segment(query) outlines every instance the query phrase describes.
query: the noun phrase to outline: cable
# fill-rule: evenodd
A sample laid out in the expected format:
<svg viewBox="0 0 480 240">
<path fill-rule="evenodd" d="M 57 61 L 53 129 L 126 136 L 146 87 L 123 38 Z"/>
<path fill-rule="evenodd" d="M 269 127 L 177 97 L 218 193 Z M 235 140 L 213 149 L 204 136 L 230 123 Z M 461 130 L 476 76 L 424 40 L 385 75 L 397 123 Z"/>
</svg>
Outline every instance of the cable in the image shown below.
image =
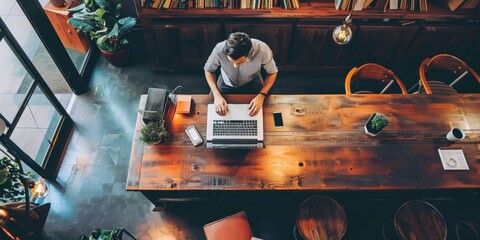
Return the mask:
<svg viewBox="0 0 480 240">
<path fill-rule="evenodd" d="M 178 85 L 172 92 L 171 94 L 175 94 L 175 92 L 177 89 L 181 89 L 181 93 L 179 94 L 183 94 L 183 87 L 180 85 Z"/>
<path fill-rule="evenodd" d="M 169 94 L 169 98 L 170 98 L 172 102 L 176 103 L 176 93 L 175 95 L 176 90 L 181 89 L 181 94 L 183 94 L 183 87 L 180 85 L 179 85 Z"/>
</svg>

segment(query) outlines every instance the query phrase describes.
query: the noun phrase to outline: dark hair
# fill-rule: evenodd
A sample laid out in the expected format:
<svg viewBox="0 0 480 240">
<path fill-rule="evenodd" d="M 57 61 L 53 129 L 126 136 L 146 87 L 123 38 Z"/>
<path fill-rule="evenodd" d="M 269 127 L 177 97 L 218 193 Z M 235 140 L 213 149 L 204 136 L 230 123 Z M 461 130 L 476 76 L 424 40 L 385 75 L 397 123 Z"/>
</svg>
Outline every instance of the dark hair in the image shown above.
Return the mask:
<svg viewBox="0 0 480 240">
<path fill-rule="evenodd" d="M 234 32 L 236 33 L 231 33 L 226 41 L 226 54 L 235 60 L 241 57 L 246 56 L 249 54 L 252 44 L 250 37 L 245 33 L 241 32 Z"/>
</svg>

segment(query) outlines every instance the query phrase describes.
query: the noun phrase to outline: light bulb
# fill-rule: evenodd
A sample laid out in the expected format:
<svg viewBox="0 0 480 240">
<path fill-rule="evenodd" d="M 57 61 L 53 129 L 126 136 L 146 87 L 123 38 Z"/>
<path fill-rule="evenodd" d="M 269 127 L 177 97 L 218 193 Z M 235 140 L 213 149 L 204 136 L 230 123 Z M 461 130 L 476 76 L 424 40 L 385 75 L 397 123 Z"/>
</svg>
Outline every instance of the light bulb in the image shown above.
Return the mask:
<svg viewBox="0 0 480 240">
<path fill-rule="evenodd" d="M 37 182 L 36 182 L 34 187 L 33 187 L 31 191 L 32 191 L 32 196 L 35 198 L 42 198 L 46 197 L 49 191 L 48 185 L 45 183 L 43 178 L 42 178 Z"/>
<path fill-rule="evenodd" d="M 346 24 L 344 24 L 337 26 L 334 30 L 332 36 L 334 40 L 337 44 L 342 45 L 347 43 L 351 40 L 352 36 L 352 31 L 350 27 Z"/>
<path fill-rule="evenodd" d="M 348 15 L 342 25 L 337 26 L 334 30 L 332 35 L 334 42 L 340 45 L 343 45 L 347 43 L 351 40 L 352 36 L 352 31 L 350 27 L 351 21 L 352 21 L 351 17 L 351 13 L 350 15 Z"/>
</svg>

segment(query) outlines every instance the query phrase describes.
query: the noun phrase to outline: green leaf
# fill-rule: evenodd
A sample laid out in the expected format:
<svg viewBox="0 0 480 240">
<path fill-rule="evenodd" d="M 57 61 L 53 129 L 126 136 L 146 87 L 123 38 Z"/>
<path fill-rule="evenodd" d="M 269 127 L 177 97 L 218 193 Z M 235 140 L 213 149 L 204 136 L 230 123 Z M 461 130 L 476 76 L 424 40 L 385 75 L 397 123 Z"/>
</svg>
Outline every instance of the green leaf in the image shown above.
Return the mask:
<svg viewBox="0 0 480 240">
<path fill-rule="evenodd" d="M 112 29 L 107 36 L 107 38 L 116 37 L 118 36 L 119 32 L 118 33 L 119 28 L 117 23 L 115 23 Z"/>
<path fill-rule="evenodd" d="M 81 4 L 75 7 L 67 9 L 67 11 L 72 12 L 79 12 L 83 10 L 86 6 L 86 4 L 84 3 Z"/>
<path fill-rule="evenodd" d="M 0 172 L 0 185 L 4 184 L 8 179 L 9 174 L 7 172 L 1 171 Z"/>
<path fill-rule="evenodd" d="M 68 23 L 76 29 L 78 29 L 86 33 L 90 33 L 92 31 L 96 30 L 95 26 L 93 21 L 84 20 L 80 20 L 75 18 L 71 18 L 67 20 Z"/>
<path fill-rule="evenodd" d="M 118 35 L 125 35 L 131 31 L 135 25 L 136 23 L 136 19 L 131 17 L 124 17 L 126 18 L 119 19 L 118 23 L 122 26 L 120 28 L 119 31 L 118 29 L 119 33 Z"/>
<path fill-rule="evenodd" d="M 116 17 L 116 18 L 120 18 L 122 14 L 122 4 L 120 3 L 119 2 L 116 6 L 114 13 Z"/>
</svg>

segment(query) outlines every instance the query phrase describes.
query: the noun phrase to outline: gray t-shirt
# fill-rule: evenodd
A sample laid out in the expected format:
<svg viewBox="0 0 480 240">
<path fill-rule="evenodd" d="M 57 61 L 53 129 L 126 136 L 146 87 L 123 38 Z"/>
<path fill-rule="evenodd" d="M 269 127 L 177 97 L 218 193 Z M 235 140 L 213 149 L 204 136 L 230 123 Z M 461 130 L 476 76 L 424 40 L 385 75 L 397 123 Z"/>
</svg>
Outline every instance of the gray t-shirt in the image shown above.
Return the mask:
<svg viewBox="0 0 480 240">
<path fill-rule="evenodd" d="M 214 72 L 221 66 L 221 74 L 225 84 L 232 87 L 239 87 L 257 78 L 261 78 L 261 67 L 263 67 L 268 74 L 273 74 L 278 72 L 278 69 L 274 60 L 272 52 L 268 45 L 261 41 L 256 39 L 251 39 L 252 43 L 252 47 L 247 57 L 247 61 L 241 64 L 239 68 L 235 68 L 232 62 L 228 60 L 225 50 L 225 46 L 226 40 L 219 43 L 215 46 L 204 67 L 204 70 L 208 72 Z"/>
</svg>

